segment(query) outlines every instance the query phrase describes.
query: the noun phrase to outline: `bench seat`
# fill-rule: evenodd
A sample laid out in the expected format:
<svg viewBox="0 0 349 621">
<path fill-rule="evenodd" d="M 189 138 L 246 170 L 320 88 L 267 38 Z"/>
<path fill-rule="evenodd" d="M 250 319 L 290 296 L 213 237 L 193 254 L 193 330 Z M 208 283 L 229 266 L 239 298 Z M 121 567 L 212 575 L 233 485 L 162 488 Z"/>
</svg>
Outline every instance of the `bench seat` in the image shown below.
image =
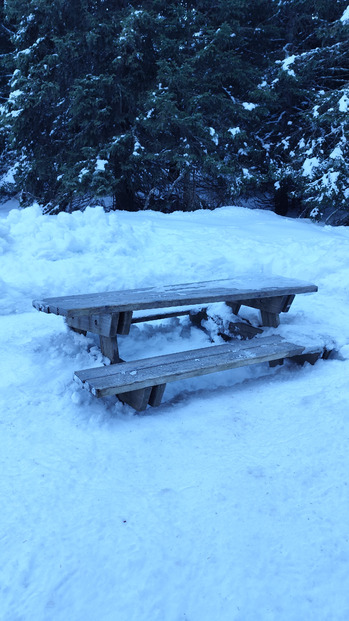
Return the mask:
<svg viewBox="0 0 349 621">
<path fill-rule="evenodd" d="M 289 357 L 301 362 L 308 361 L 313 363 L 323 352 L 323 348 L 316 346 L 308 348 L 287 341 L 277 335 L 265 337 L 256 337 L 249 341 L 238 340 L 225 344 L 160 356 L 79 371 L 75 372 L 74 379 L 97 397 L 116 395 L 124 402 L 129 404 L 137 410 L 142 411 L 149 405 L 155 406 L 160 404 L 166 383 L 192 377 L 268 361 L 274 363 Z"/>
</svg>

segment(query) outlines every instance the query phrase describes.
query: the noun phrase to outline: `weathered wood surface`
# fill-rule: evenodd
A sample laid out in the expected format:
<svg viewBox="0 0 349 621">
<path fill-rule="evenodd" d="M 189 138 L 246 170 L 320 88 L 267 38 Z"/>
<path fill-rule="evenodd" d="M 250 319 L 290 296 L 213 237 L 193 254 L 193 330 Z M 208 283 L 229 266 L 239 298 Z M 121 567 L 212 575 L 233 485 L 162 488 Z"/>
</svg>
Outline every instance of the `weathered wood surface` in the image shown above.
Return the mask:
<svg viewBox="0 0 349 621">
<path fill-rule="evenodd" d="M 145 388 L 131 391 L 125 392 L 120 396 L 120 400 L 125 403 L 129 405 L 136 410 L 139 411 L 145 410 L 150 401 L 153 388 L 150 386 Z"/>
<path fill-rule="evenodd" d="M 179 309 L 168 311 L 165 310 L 161 311 L 138 315 L 133 316 L 131 323 L 140 323 L 148 321 L 152 321 L 183 316 L 192 314 L 192 307 L 189 308 L 183 309 L 179 310 Z"/>
<path fill-rule="evenodd" d="M 108 358 L 112 364 L 119 363 L 121 360 L 119 355 L 119 351 L 118 344 L 116 336 L 112 337 L 101 336 L 100 337 L 100 345 L 102 354 Z"/>
<path fill-rule="evenodd" d="M 228 323 L 228 332 L 219 332 L 218 335 L 222 337 L 224 341 L 229 341 L 238 336 L 243 339 L 250 339 L 254 337 L 259 334 L 263 333 L 263 329 L 255 327 L 248 323 L 240 322 L 234 323 Z"/>
<path fill-rule="evenodd" d="M 65 321 L 68 326 L 83 333 L 90 332 L 106 337 L 115 336 L 118 332 L 118 327 L 120 320 L 120 313 L 113 313 L 111 314 L 104 314 L 72 317 L 66 317 Z"/>
<path fill-rule="evenodd" d="M 260 310 L 261 320 L 263 326 L 277 328 L 280 323 L 279 313 L 284 312 L 288 312 L 296 295 L 294 293 L 289 295 L 281 295 L 270 297 L 252 299 L 243 301 L 244 305 L 255 308 Z M 240 306 L 233 303 L 232 304 L 228 302 L 228 304 L 233 310 L 234 314 L 238 314 Z"/>
<path fill-rule="evenodd" d="M 156 385 L 152 387 L 152 389 L 150 397 L 148 401 L 149 405 L 153 407 L 159 406 L 161 403 L 162 398 L 166 387 L 166 384 L 159 384 L 161 385 Z"/>
<path fill-rule="evenodd" d="M 289 309 L 294 299 L 295 295 L 275 295 L 277 296 L 255 299 L 244 300 L 243 304 L 263 311 L 274 313 L 287 312 Z"/>
<path fill-rule="evenodd" d="M 291 279 L 277 277 L 267 278 L 262 276 L 254 278 L 230 279 L 153 287 L 138 289 L 59 297 L 33 301 L 33 306 L 40 311 L 71 317 L 90 315 L 101 315 L 121 312 L 186 305 L 206 304 L 224 301 L 245 303 L 244 300 L 256 301 L 265 298 L 273 298 L 317 291 L 318 286 Z"/>
<path fill-rule="evenodd" d="M 156 357 L 74 372 L 74 379 L 98 397 L 110 395 L 121 395 L 125 393 L 159 385 L 178 380 L 263 362 L 314 354 L 320 354 L 322 350 L 318 347 L 308 348 L 288 342 L 278 336 L 257 337 L 250 341 L 242 341 Z"/>
<path fill-rule="evenodd" d="M 161 385 L 151 386 L 145 388 L 134 390 L 120 394 L 119 398 L 122 402 L 127 404 L 134 408 L 135 410 L 140 411 L 145 410 L 148 405 L 155 407 L 160 405 L 164 392 L 166 385 L 162 383 Z"/>
<path fill-rule="evenodd" d="M 248 322 L 230 322 L 227 324 L 222 321 L 215 315 L 210 317 L 210 319 L 217 325 L 218 333 L 225 341 L 229 341 L 238 336 L 244 339 L 252 338 L 258 334 L 262 334 L 263 330 L 253 326 Z M 190 319 L 193 325 L 204 331 L 209 336 L 211 336 L 209 331 L 203 324 L 209 319 L 209 316 L 206 308 L 203 308 L 199 311 L 190 313 Z M 239 308 L 236 312 L 232 311 L 237 315 Z"/>
</svg>

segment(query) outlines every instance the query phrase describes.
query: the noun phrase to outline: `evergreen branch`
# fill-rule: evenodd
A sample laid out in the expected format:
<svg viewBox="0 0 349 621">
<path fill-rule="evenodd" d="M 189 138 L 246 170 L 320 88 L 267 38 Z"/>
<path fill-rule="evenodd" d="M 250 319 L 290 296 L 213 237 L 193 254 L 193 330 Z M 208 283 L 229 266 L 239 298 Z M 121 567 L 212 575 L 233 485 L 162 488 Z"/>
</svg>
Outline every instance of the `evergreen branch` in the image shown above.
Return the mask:
<svg viewBox="0 0 349 621">
<path fill-rule="evenodd" d="M 222 85 L 222 90 L 226 93 L 234 104 L 237 103 L 235 97 L 229 93 L 228 89 L 223 86 Z"/>
<path fill-rule="evenodd" d="M 15 33 L 9 29 L 2 23 L 1 22 L 0 26 L 5 32 L 11 36 L 14 36 Z"/>
</svg>

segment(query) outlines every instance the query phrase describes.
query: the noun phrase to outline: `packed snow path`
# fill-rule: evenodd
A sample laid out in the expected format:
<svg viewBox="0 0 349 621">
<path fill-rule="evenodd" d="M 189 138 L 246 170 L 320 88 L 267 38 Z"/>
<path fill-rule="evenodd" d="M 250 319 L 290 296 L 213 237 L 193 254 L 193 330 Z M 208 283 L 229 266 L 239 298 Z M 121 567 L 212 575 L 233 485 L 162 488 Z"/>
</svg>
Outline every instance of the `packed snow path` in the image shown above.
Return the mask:
<svg viewBox="0 0 349 621">
<path fill-rule="evenodd" d="M 13 211 L 0 218 L 1 453 L 0 621 L 219 621 L 348 621 L 347 577 L 349 572 L 348 409 L 349 333 L 347 318 L 349 298 L 349 230 L 276 217 L 273 213 L 229 207 L 212 212 L 167 215 L 152 213 L 104 213 L 99 207 L 71 215 L 42 216 L 38 207 Z M 290 364 L 274 369 L 261 365 L 170 384 L 163 405 L 142 417 L 112 397 L 98 401 L 73 383 L 73 370 L 103 364 L 96 338 L 76 335 L 65 328 L 61 318 L 38 313 L 30 306 L 33 298 L 226 277 L 242 273 L 281 274 L 318 284 L 319 293 L 297 297 L 289 313 L 282 316 L 278 333 L 296 343 L 317 340 L 339 352 L 336 358 L 300 368 Z M 120 342 L 121 354 L 128 360 L 208 345 L 208 337 L 183 318 L 133 326 L 131 334 Z"/>
</svg>

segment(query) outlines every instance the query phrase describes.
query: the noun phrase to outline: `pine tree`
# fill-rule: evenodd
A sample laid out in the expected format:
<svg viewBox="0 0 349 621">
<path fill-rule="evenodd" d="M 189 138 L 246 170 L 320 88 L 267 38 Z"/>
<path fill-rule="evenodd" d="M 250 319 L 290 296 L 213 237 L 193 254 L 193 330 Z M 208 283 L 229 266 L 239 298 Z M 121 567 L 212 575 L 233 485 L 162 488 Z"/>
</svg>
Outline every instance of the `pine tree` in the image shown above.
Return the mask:
<svg viewBox="0 0 349 621">
<path fill-rule="evenodd" d="M 285 203 L 291 196 L 303 198 L 305 213 L 331 205 L 338 215 L 346 202 L 347 167 L 346 118 L 348 74 L 348 23 L 342 19 L 347 0 L 215 0 L 182 0 L 163 3 L 158 0 L 116 0 L 6 0 L 5 17 L 16 35 L 6 42 L 9 60 L 6 71 L 12 73 L 9 96 L 2 110 L 2 136 L 6 161 L 16 165 L 16 183 L 30 201 L 37 199 L 49 211 L 80 209 L 88 202 L 112 195 L 114 208 L 171 210 L 213 207 L 244 194 L 275 187 Z"/>
<path fill-rule="evenodd" d="M 267 146 L 269 173 L 277 188 L 287 188 L 288 196 L 302 201 L 301 213 L 321 217 L 321 213 L 330 211 L 339 215 L 346 205 L 349 171 L 348 167 L 346 135 L 347 131 L 346 101 L 348 90 L 349 66 L 349 46 L 348 27 L 341 19 L 347 3 L 342 0 L 311 0 L 289 0 L 285 2 L 276 2 L 277 10 L 275 17 L 280 27 L 281 40 L 286 42 L 279 54 L 275 64 L 270 66 L 265 88 L 271 92 L 270 116 L 264 140 Z"/>
<path fill-rule="evenodd" d="M 132 179 L 134 190 L 144 207 L 191 209 L 209 205 L 214 206 L 227 199 L 233 193 L 238 193 L 245 184 L 253 182 L 253 161 L 260 157 L 261 144 L 253 139 L 252 126 L 267 113 L 262 105 L 256 110 L 264 97 L 255 87 L 265 61 L 261 40 L 267 35 L 256 26 L 261 22 L 251 20 L 251 5 L 238 1 L 219 1 L 213 9 L 209 3 L 166 3 L 152 20 L 158 70 L 142 103 L 141 112 L 135 120 L 132 158 L 137 162 Z M 254 33 L 261 49 L 250 54 Z M 260 1 L 260 7 L 266 9 L 268 3 Z M 251 64 L 251 54 L 255 60 Z"/>
<path fill-rule="evenodd" d="M 13 34 L 11 23 L 6 17 L 3 1 L 0 4 L 0 95 L 0 187 L 0 195 L 7 195 L 13 192 L 12 184 L 7 181 L 13 177 L 9 171 L 11 158 L 7 148 L 8 125 L 8 121 L 5 114 L 5 105 L 10 94 L 9 81 L 10 76 L 9 74 L 10 70 L 9 63 L 11 57 L 12 47 L 11 38 Z"/>
<path fill-rule="evenodd" d="M 157 0 L 133 4 L 75 0 L 68 5 L 62 0 L 28 2 L 9 0 L 8 13 L 17 23 L 15 66 L 11 87 L 16 97 L 9 100 L 7 113 L 11 119 L 11 146 L 19 155 L 18 182 L 30 198 L 35 197 L 50 208 L 69 209 L 80 203 L 75 196 L 115 195 L 115 206 L 133 209 L 138 207 L 185 208 L 216 204 L 254 179 L 252 161 L 260 159 L 261 146 L 253 138 L 253 123 L 268 112 L 261 106 L 251 114 L 263 97 L 255 87 L 261 69 L 265 64 L 265 34 L 258 25 L 269 4 L 265 1 L 219 0 L 214 7 L 208 2 L 168 2 L 165 6 Z"/>
<path fill-rule="evenodd" d="M 109 71 L 113 49 L 112 40 L 115 29 L 120 27 L 113 22 L 105 19 L 112 2 L 90 2 L 83 0 L 75 0 L 69 4 L 61 0 L 50 3 L 44 1 L 24 3 L 18 0 L 11 0 L 8 6 L 8 15 L 19 20 L 15 42 L 16 47 L 15 66 L 11 86 L 17 98 L 10 97 L 7 112 L 12 117 L 11 136 L 12 146 L 20 157 L 17 179 L 29 197 L 34 197 L 48 205 L 59 202 L 61 208 L 67 207 L 82 178 L 81 170 L 90 169 L 100 160 L 99 151 L 104 144 L 105 136 L 113 111 L 110 103 L 113 99 L 112 76 Z M 105 66 L 108 70 L 103 74 Z"/>
</svg>

